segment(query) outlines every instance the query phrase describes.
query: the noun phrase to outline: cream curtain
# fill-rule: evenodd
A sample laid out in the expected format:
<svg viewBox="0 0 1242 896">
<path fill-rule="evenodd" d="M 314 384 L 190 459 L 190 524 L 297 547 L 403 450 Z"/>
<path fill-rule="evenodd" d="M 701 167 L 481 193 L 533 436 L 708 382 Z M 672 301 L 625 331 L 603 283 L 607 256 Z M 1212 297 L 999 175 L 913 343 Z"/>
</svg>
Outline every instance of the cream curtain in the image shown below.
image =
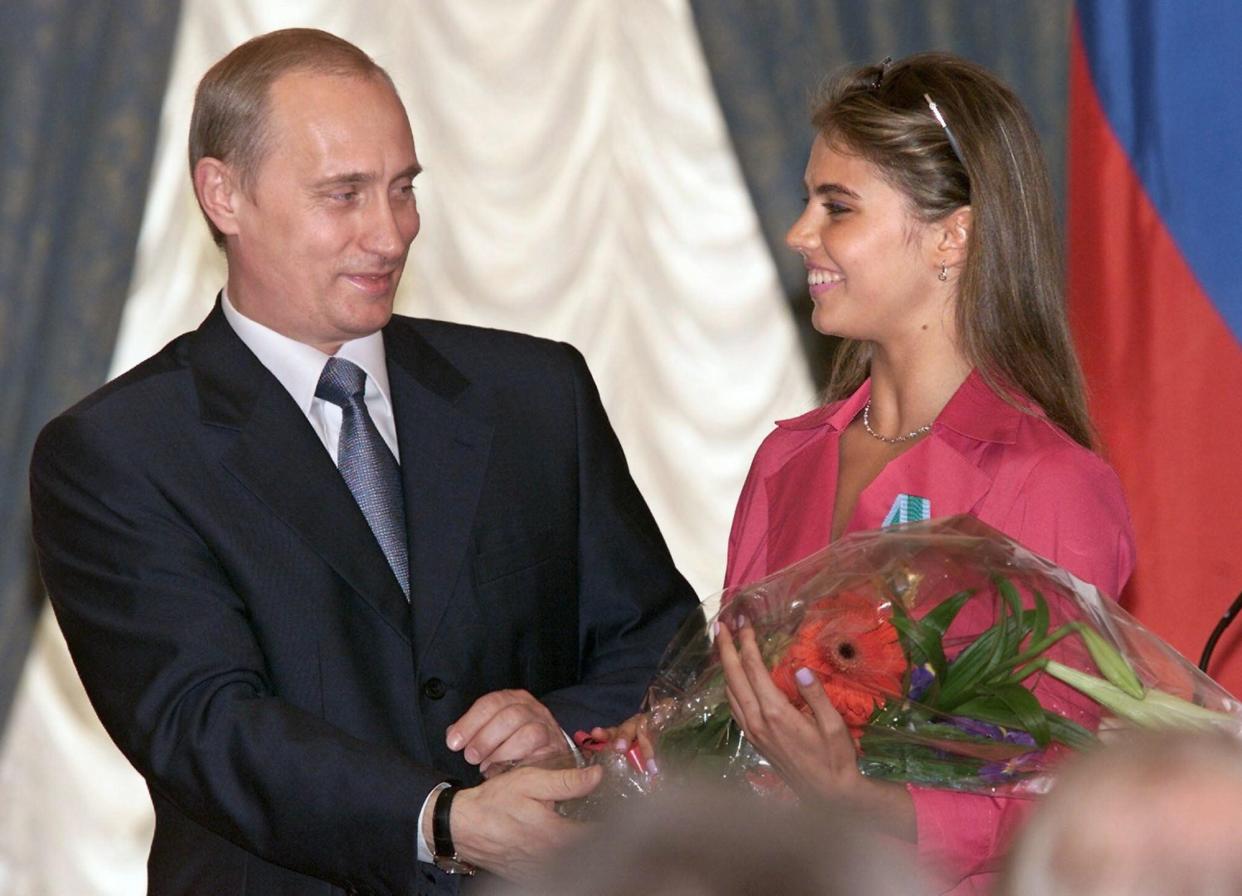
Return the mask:
<svg viewBox="0 0 1242 896">
<path fill-rule="evenodd" d="M 750 457 L 773 420 L 809 408 L 814 399 L 802 356 L 716 103 L 687 3 L 682 0 L 374 0 L 365 3 L 192 0 L 184 5 L 131 292 L 115 353 L 113 374 L 125 370 L 202 320 L 224 278 L 223 262 L 207 235 L 190 190 L 184 151 L 194 85 L 213 61 L 253 34 L 298 24 L 325 28 L 360 44 L 390 71 L 409 109 L 424 173 L 417 186 L 424 227 L 412 250 L 398 302 L 400 312 L 525 331 L 575 343 L 587 357 L 633 469 L 681 568 L 702 595 L 719 588 L 729 521 Z M 23 680 L 0 765 L 0 895 L 141 893 L 151 822 L 143 784 L 106 739 L 88 707 L 54 624 L 45 621 Z"/>
</svg>

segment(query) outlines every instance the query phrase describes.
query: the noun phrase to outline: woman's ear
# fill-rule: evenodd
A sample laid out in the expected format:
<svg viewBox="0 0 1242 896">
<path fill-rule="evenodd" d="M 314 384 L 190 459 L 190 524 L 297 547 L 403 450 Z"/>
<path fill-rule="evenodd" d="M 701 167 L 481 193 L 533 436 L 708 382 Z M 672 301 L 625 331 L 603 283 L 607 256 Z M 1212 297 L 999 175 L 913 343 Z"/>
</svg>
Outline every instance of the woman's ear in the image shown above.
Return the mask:
<svg viewBox="0 0 1242 896">
<path fill-rule="evenodd" d="M 221 160 L 210 157 L 203 157 L 196 163 L 193 173 L 193 184 L 198 201 L 204 213 L 222 234 L 234 234 L 238 232 L 236 200 L 239 189 L 233 169 Z"/>
<path fill-rule="evenodd" d="M 965 261 L 970 241 L 973 213 L 970 206 L 961 206 L 937 222 L 937 251 L 942 262 L 951 268 L 961 266 Z"/>
</svg>

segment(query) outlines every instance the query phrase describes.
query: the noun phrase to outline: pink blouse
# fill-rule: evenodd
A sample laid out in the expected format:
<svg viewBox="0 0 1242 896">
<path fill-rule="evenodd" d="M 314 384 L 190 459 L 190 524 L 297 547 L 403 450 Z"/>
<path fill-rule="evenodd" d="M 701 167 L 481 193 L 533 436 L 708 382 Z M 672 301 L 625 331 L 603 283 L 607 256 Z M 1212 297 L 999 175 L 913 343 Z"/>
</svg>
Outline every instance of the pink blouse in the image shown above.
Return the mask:
<svg viewBox="0 0 1242 896">
<path fill-rule="evenodd" d="M 899 493 L 928 498 L 933 518 L 970 513 L 1115 598 L 1134 569 L 1134 534 L 1117 474 L 1098 456 L 1075 442 L 1042 415 L 1023 412 L 1001 399 L 973 371 L 935 420 L 929 435 L 893 461 L 862 491 L 844 533 L 879 528 Z M 831 539 L 841 433 L 861 410 L 871 393 L 869 380 L 848 398 L 779 423 L 758 450 L 739 499 L 729 541 L 726 588 L 755 581 L 824 547 Z M 919 853 L 926 866 L 945 875 L 947 893 L 988 893 L 1009 839 L 1033 804 L 1030 800 L 1000 798 L 910 787 L 917 817 Z"/>
</svg>

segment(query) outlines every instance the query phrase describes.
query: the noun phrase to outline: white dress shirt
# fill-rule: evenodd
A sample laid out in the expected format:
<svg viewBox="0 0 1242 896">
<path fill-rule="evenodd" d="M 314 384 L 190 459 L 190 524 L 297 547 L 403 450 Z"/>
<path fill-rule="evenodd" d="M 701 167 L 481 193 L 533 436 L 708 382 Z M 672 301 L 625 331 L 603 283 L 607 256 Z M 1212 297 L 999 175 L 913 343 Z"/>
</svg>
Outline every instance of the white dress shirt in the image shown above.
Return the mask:
<svg viewBox="0 0 1242 896">
<path fill-rule="evenodd" d="M 341 407 L 314 396 L 319 378 L 330 356 L 311 346 L 283 335 L 245 316 L 234 307 L 225 290 L 222 294 L 222 308 L 225 318 L 241 340 L 284 387 L 304 413 L 335 463 L 337 459 L 339 436 L 343 413 Z M 400 459 L 382 333 L 378 332 L 343 343 L 335 356 L 356 363 L 366 374 L 365 403 L 375 426 L 399 463 Z"/>
</svg>

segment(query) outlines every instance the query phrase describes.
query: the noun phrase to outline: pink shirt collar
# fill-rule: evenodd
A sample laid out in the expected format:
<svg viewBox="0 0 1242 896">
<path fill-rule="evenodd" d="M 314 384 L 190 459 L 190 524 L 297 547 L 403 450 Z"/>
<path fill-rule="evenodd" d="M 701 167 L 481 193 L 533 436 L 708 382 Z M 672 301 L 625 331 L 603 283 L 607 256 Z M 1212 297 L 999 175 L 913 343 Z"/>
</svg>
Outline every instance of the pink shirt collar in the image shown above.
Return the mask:
<svg viewBox="0 0 1242 896">
<path fill-rule="evenodd" d="M 972 370 L 932 424 L 934 432 L 945 428 L 974 441 L 1014 444 L 1023 414 L 1029 413 L 1009 403 L 986 384 L 978 370 Z M 808 430 L 825 427 L 838 432 L 844 430 L 861 411 L 870 396 L 870 379 L 866 379 L 853 394 L 846 398 L 820 407 L 794 418 L 778 421 L 776 426 L 789 430 Z M 1030 402 L 1025 402 L 1030 412 L 1043 416 Z"/>
</svg>

